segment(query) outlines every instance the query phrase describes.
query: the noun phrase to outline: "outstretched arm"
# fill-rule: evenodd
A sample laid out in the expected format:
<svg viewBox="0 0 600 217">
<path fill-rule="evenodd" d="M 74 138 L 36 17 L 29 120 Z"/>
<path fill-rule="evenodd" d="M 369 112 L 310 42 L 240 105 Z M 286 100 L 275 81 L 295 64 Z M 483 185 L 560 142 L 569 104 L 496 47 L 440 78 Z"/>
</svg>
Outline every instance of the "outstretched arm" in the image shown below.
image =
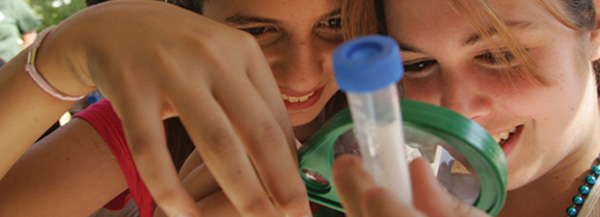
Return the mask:
<svg viewBox="0 0 600 217">
<path fill-rule="evenodd" d="M 39 88 L 28 75 L 24 68 L 26 60 L 26 53 L 22 52 L 0 69 L 0 110 L 0 137 L 2 141 L 0 144 L 0 177 L 3 177 L 20 156 L 54 123 L 59 119 L 61 115 L 71 107 L 72 103 L 59 100 L 51 96 Z M 62 79 L 76 83 L 76 80 L 69 78 L 69 74 L 65 74 Z M 56 76 L 48 75 L 48 79 L 61 79 L 60 75 Z"/>
<path fill-rule="evenodd" d="M 170 215 L 188 213 L 192 216 L 199 215 L 194 202 L 181 186 L 167 150 L 162 120 L 169 117 L 179 116 L 207 165 L 235 207 L 247 216 L 276 216 L 282 213 L 291 216 L 309 215 L 306 190 L 297 171 L 292 128 L 273 76 L 259 46 L 249 34 L 236 30 L 175 6 L 156 1 L 112 1 L 83 10 L 63 22 L 46 38 L 37 55 L 36 67 L 55 88 L 69 95 L 83 95 L 97 88 L 112 104 L 122 121 L 129 146 L 139 172 L 159 206 Z M 0 70 L 0 99 L 1 141 L 7 141 L 0 146 L 0 172 L 2 176 L 44 130 L 73 104 L 55 99 L 36 86 L 23 69 L 27 58 L 23 52 Z"/>
</svg>

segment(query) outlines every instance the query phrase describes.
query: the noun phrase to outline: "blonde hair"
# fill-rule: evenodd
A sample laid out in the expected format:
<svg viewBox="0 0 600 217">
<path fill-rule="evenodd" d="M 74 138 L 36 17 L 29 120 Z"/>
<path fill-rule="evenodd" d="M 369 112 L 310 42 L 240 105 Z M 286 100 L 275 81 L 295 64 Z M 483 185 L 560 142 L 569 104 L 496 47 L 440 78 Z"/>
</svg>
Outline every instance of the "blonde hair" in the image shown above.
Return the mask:
<svg viewBox="0 0 600 217">
<path fill-rule="evenodd" d="M 498 44 L 491 40 L 491 35 L 487 24 L 491 24 L 492 30 L 498 35 L 521 66 L 518 70 L 506 71 L 507 78 L 517 76 L 524 76 L 536 82 L 543 84 L 548 84 L 549 82 L 539 71 L 534 62 L 510 30 L 505 22 L 500 19 L 494 9 L 490 5 L 489 0 L 449 0 L 458 11 L 466 16 L 474 27 L 481 35 L 483 39 L 487 40 L 495 51 L 500 51 Z M 344 18 L 343 23 L 345 30 L 347 39 L 351 39 L 359 36 L 370 34 L 385 34 L 385 22 L 383 6 L 383 0 L 346 0 L 343 10 Z M 558 0 L 554 1 L 542 0 L 538 0 L 538 4 L 564 25 L 581 34 L 593 31 L 596 27 L 596 15 L 593 0 Z M 494 55 L 497 61 L 508 63 L 506 56 L 502 55 Z M 598 79 L 599 76 L 600 63 L 594 61 L 594 68 Z M 600 94 L 600 87 L 598 91 Z"/>
</svg>

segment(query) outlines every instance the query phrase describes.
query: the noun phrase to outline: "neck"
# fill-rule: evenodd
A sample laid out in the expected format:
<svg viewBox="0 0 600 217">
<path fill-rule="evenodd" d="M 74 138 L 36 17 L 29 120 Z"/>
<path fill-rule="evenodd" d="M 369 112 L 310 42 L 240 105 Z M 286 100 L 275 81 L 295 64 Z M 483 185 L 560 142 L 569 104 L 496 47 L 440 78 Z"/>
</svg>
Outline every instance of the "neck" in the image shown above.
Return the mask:
<svg viewBox="0 0 600 217">
<path fill-rule="evenodd" d="M 566 216 L 565 209 L 573 204 L 572 197 L 578 194 L 578 188 L 585 183 L 584 178 L 591 173 L 591 165 L 599 164 L 598 159 L 600 152 L 600 121 L 597 115 L 595 117 L 596 121 L 590 134 L 587 140 L 560 162 L 546 174 L 522 187 L 508 192 L 506 202 L 502 211 L 498 216 L 502 217 L 515 216 Z"/>
<path fill-rule="evenodd" d="M 585 176 L 589 175 L 591 166 L 598 163 L 598 156 L 600 152 L 599 145 L 589 146 L 589 150 L 583 150 L 573 154 L 581 156 L 580 160 L 573 162 L 569 166 L 557 171 L 551 172 L 520 188 L 508 192 L 506 202 L 503 210 L 498 216 L 502 217 L 507 216 L 566 216 L 565 211 L 568 206 L 572 205 L 571 198 L 577 194 L 579 186 L 583 185 Z"/>
</svg>

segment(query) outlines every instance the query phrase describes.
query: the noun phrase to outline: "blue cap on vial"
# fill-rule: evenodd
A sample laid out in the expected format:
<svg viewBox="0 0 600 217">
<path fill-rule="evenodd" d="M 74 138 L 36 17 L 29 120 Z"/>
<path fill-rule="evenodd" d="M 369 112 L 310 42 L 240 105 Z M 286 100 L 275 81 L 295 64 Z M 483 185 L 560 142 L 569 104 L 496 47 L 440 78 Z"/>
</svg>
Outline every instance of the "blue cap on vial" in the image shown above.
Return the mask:
<svg viewBox="0 0 600 217">
<path fill-rule="evenodd" d="M 381 89 L 399 81 L 402 76 L 404 71 L 397 43 L 392 39 L 386 36 L 378 35 L 371 35 L 358 38 L 352 40 L 344 43 L 335 49 L 333 53 L 332 60 L 335 78 L 340 89 L 345 92 L 354 92 L 361 93 L 375 91 Z"/>
</svg>

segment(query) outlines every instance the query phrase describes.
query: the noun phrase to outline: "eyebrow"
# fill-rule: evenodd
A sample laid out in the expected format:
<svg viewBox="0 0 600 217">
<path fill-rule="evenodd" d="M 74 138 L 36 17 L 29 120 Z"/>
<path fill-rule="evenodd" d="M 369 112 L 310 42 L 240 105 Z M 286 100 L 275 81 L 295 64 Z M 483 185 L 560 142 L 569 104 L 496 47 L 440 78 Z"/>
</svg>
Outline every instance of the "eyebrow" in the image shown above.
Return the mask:
<svg viewBox="0 0 600 217">
<path fill-rule="evenodd" d="M 402 44 L 403 43 L 397 42 L 400 48 L 400 51 L 405 52 L 409 52 L 420 53 L 422 52 L 418 49 L 417 48 Z"/>
<path fill-rule="evenodd" d="M 337 16 L 335 15 L 339 15 L 341 14 L 341 10 L 342 9 L 338 8 L 336 9 L 335 9 L 331 11 L 320 17 L 320 20 L 322 20 L 328 17 Z"/>
<path fill-rule="evenodd" d="M 532 23 L 528 22 L 507 22 L 507 27 L 511 29 L 517 28 L 522 29 L 527 29 L 533 27 Z M 467 46 L 475 44 L 481 41 L 482 38 L 480 34 L 476 33 L 466 38 L 462 44 L 463 46 Z M 406 52 L 411 52 L 420 53 L 422 52 L 418 49 L 414 47 L 404 44 L 403 44 L 398 41 L 397 41 L 399 45 L 401 51 Z M 498 34 L 497 30 L 494 28 L 489 28 L 486 32 L 492 37 L 497 34 Z"/>
<path fill-rule="evenodd" d="M 234 24 L 243 25 L 253 23 L 262 23 L 277 24 L 281 23 L 278 20 L 267 18 L 257 16 L 253 16 L 245 14 L 238 13 L 234 15 L 226 18 L 225 21 L 226 22 Z"/>
<path fill-rule="evenodd" d="M 516 29 L 514 28 L 525 29 L 530 28 L 533 24 L 529 22 L 509 22 L 511 21 L 505 23 L 509 29 Z M 475 44 L 481 41 L 482 37 L 481 38 L 481 34 L 476 33 L 466 38 L 463 43 L 463 46 L 466 46 Z M 496 29 L 496 28 L 491 27 L 485 32 L 491 37 L 492 37 L 498 33 Z"/>
<path fill-rule="evenodd" d="M 277 19 L 268 18 L 241 13 L 237 13 L 233 15 L 226 18 L 225 21 L 232 24 L 243 25 L 254 23 L 280 24 L 280 21 L 276 20 Z M 320 20 L 328 17 L 335 16 L 341 14 L 341 9 L 337 8 L 327 13 L 319 18 Z"/>
</svg>

